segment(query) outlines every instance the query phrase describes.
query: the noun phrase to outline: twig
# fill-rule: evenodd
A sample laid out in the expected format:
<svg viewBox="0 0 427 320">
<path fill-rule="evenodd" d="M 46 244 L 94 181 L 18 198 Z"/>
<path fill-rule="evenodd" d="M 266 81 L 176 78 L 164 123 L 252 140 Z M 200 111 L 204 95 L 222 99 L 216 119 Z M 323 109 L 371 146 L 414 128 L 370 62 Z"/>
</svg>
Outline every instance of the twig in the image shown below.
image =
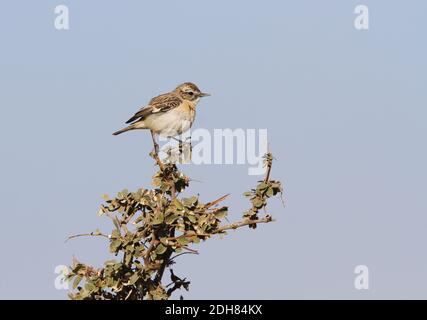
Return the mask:
<svg viewBox="0 0 427 320">
<path fill-rule="evenodd" d="M 266 215 L 265 217 L 254 220 L 249 219 L 245 219 L 228 225 L 223 226 L 217 229 L 213 232 L 213 234 L 220 233 L 227 230 L 240 228 L 241 227 L 254 224 L 267 223 L 275 221 L 270 215 Z"/>
<path fill-rule="evenodd" d="M 108 239 L 109 239 L 109 236 L 101 233 L 90 232 L 92 233 L 80 234 L 78 234 L 70 236 L 65 240 L 65 244 L 68 240 L 73 239 L 78 237 L 89 236 L 95 236 L 104 237 Z"/>
<path fill-rule="evenodd" d="M 124 299 L 124 300 L 128 300 L 131 295 L 133 292 L 133 291 L 132 287 L 131 287 L 128 294 L 127 295 Z"/>
<path fill-rule="evenodd" d="M 270 177 L 270 174 L 272 166 L 273 158 L 272 160 L 272 155 L 269 151 L 266 155 L 267 168 L 265 177 L 264 182 L 268 182 Z"/>
<path fill-rule="evenodd" d="M 205 209 L 207 209 L 213 206 L 226 199 L 230 194 L 227 194 L 213 201 L 206 204 L 204 208 Z"/>
<path fill-rule="evenodd" d="M 156 239 L 153 232 L 152 236 L 152 240 L 151 240 L 149 248 L 146 251 L 143 258 L 144 260 L 145 265 L 148 265 L 149 261 L 149 257 L 155 246 L 158 244 L 159 240 Z"/>
<path fill-rule="evenodd" d="M 200 253 L 196 252 L 186 251 L 188 252 L 182 252 L 170 258 L 169 261 L 171 261 L 178 257 L 182 255 L 189 254 L 194 254 L 198 255 Z"/>
<path fill-rule="evenodd" d="M 185 247 L 181 247 L 186 250 L 187 250 L 192 253 L 194 254 L 198 254 L 198 251 L 190 248 L 186 246 L 183 246 Z"/>
</svg>

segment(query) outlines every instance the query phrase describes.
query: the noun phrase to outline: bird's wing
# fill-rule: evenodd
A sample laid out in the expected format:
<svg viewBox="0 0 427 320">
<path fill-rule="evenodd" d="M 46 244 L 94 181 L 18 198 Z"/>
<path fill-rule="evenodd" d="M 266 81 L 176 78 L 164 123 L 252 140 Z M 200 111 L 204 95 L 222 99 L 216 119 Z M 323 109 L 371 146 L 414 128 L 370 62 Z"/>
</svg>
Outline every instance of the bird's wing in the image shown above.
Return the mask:
<svg viewBox="0 0 427 320">
<path fill-rule="evenodd" d="M 147 106 L 142 107 L 134 116 L 129 119 L 126 123 L 130 123 L 137 120 L 141 120 L 145 118 L 149 115 L 157 113 L 163 113 L 168 111 L 179 106 L 182 101 L 178 96 L 169 94 L 162 94 L 152 99 Z"/>
</svg>

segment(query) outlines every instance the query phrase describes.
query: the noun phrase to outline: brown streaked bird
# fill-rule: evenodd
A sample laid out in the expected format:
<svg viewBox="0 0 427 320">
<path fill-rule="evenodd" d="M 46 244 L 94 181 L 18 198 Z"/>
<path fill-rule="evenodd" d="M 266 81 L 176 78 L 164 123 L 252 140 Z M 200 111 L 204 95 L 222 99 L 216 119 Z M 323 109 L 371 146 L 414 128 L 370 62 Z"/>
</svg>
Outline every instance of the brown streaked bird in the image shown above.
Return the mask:
<svg viewBox="0 0 427 320">
<path fill-rule="evenodd" d="M 201 92 L 197 86 L 190 82 L 185 82 L 177 87 L 171 92 L 157 96 L 151 99 L 148 105 L 143 107 L 125 123 L 130 125 L 120 130 L 113 133 L 114 136 L 130 130 L 143 129 L 149 129 L 153 136 L 153 140 L 156 146 L 154 139 L 155 134 L 165 137 L 174 137 L 183 133 L 190 129 L 195 119 L 196 106 L 201 97 L 208 96 L 211 94 Z"/>
</svg>

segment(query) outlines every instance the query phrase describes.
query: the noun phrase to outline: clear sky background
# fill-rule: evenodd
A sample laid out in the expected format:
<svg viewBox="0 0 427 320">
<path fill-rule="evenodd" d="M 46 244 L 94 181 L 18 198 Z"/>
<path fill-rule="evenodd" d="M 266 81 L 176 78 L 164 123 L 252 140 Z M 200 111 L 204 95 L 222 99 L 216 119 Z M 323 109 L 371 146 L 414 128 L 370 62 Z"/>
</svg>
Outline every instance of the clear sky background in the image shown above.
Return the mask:
<svg viewBox="0 0 427 320">
<path fill-rule="evenodd" d="M 268 207 L 278 222 L 261 226 L 255 231 L 244 229 L 216 241 L 209 241 L 199 246 L 200 256 L 185 255 L 177 264 L 176 274 L 191 279 L 190 292 L 184 292 L 184 298 L 257 298 L 261 299 L 314 298 L 427 298 L 427 169 L 427 122 L 426 1 L 341 1 L 221 1 L 16 1 L 0 3 L 0 161 L 1 241 L 0 270 L 0 298 L 66 298 L 66 291 L 54 289 L 55 265 L 70 265 L 73 254 L 81 261 L 98 266 L 111 257 L 104 239 L 82 238 L 64 243 L 67 235 L 95 230 L 98 226 L 107 232 L 111 230 L 109 220 L 96 215 L 103 193 L 112 194 L 124 188 L 147 187 L 155 169 L 147 154 L 152 146 L 147 132 L 131 133 L 117 137 L 111 135 L 128 117 L 153 96 L 172 89 L 181 82 L 191 81 L 213 95 L 199 104 L 195 128 L 267 128 L 271 147 L 277 159 L 271 176 L 284 182 L 286 207 L 274 199 Z M 258 177 L 247 176 L 247 165 L 186 165 L 182 169 L 195 180 L 189 192 L 199 192 L 204 202 L 230 192 L 231 219 L 238 219 L 248 204 L 241 194 L 256 183 Z M 368 5 L 370 12 L 370 30 L 361 32 L 354 28 L 354 7 L 359 4 Z M 54 7 L 60 4 L 68 5 L 70 12 L 70 31 L 59 31 L 54 28 Z M 361 291 L 354 288 L 355 265 L 367 265 L 370 272 L 370 289 Z"/>
</svg>

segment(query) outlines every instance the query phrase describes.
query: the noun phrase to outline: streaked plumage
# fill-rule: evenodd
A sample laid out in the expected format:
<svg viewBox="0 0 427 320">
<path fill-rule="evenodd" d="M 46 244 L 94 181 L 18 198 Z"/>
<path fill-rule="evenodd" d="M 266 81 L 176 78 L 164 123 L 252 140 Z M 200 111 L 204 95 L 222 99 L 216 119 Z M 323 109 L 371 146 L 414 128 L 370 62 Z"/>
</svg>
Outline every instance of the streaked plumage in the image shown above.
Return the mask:
<svg viewBox="0 0 427 320">
<path fill-rule="evenodd" d="M 202 93 L 196 85 L 189 82 L 179 85 L 174 91 L 160 95 L 151 99 L 148 105 L 143 107 L 125 123 L 130 123 L 130 125 L 112 134 L 115 135 L 131 130 L 140 129 L 150 129 L 152 133 L 167 137 L 173 137 L 187 131 L 192 125 L 195 118 L 196 106 L 200 98 L 210 94 Z"/>
</svg>

